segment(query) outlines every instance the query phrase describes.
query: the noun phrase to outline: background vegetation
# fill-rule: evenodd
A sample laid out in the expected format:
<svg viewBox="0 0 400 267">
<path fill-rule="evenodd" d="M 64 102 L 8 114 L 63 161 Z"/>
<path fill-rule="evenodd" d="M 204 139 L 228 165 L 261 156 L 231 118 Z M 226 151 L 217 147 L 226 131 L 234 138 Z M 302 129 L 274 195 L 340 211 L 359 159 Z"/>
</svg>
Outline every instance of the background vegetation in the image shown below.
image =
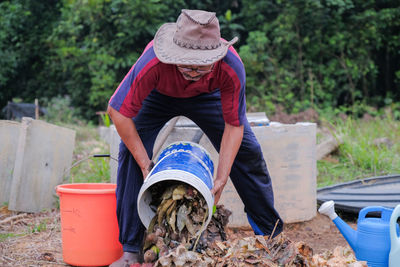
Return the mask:
<svg viewBox="0 0 400 267">
<path fill-rule="evenodd" d="M 5 0 L 0 3 L 0 108 L 17 98 L 24 102 L 32 102 L 38 97 L 40 103 L 48 108 L 47 120 L 54 123 L 67 122 L 68 126 L 77 130 L 77 142 L 73 160 L 78 161 L 95 153 L 107 153 L 108 147 L 99 138 L 94 126 L 98 120 L 97 111 L 105 110 L 109 98 L 161 24 L 175 21 L 182 8 L 199 9 L 215 11 L 219 17 L 223 37 L 227 40 L 239 35 L 240 40 L 235 46 L 246 66 L 247 78 L 247 103 L 249 111 L 264 111 L 269 116 L 278 110 L 295 113 L 311 108 L 322 114 L 323 121 L 343 137 L 343 143 L 332 157 L 318 162 L 318 186 L 365 177 L 400 172 L 399 122 L 400 114 L 400 2 L 396 0 L 299 0 L 294 1 L 238 0 L 231 1 L 213 0 L 196 1 L 192 0 L 47 0 Z M 108 159 L 100 158 L 90 158 L 71 170 L 71 178 L 74 182 L 85 181 L 105 181 L 109 180 Z M 372 115 L 372 120 L 357 119 L 366 114 Z M 349 119 L 339 119 L 338 114 L 346 114 Z"/>
<path fill-rule="evenodd" d="M 17 96 L 25 102 L 32 102 L 37 97 L 44 106 L 50 104 L 53 98 L 68 96 L 71 104 L 83 119 L 96 120 L 96 111 L 105 110 L 109 97 L 162 23 L 175 21 L 182 8 L 214 10 L 220 18 L 222 35 L 226 40 L 239 35 L 240 41 L 236 46 L 247 68 L 247 97 L 249 109 L 273 113 L 277 104 L 290 114 L 309 108 L 332 114 L 342 112 L 359 115 L 369 111 L 368 106 L 379 108 L 390 104 L 396 112 L 395 118 L 400 117 L 400 36 L 400 2 L 396 0 L 320 0 L 276 1 L 242 0 L 229 1 L 213 0 L 198 1 L 188 0 L 66 0 L 60 1 L 18 0 L 0 2 L 0 108 Z"/>
</svg>

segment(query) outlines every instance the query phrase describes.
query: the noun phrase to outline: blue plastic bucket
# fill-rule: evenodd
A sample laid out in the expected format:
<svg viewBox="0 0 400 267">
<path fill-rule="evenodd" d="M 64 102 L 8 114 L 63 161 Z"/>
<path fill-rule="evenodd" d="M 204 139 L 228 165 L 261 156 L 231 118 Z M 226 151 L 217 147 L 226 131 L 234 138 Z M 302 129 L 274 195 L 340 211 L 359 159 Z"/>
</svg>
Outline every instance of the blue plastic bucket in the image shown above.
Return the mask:
<svg viewBox="0 0 400 267">
<path fill-rule="evenodd" d="M 152 196 L 148 189 L 157 183 L 165 181 L 177 181 L 186 183 L 197 189 L 202 195 L 207 202 L 208 210 L 208 218 L 202 228 L 203 230 L 211 220 L 214 201 L 214 198 L 210 191 L 213 187 L 213 178 L 214 166 L 210 156 L 206 150 L 201 146 L 192 142 L 185 141 L 183 142 L 176 142 L 171 144 L 162 151 L 155 166 L 146 178 L 142 186 L 138 196 L 138 214 L 143 224 L 147 229 L 156 212 L 151 208 Z"/>
</svg>

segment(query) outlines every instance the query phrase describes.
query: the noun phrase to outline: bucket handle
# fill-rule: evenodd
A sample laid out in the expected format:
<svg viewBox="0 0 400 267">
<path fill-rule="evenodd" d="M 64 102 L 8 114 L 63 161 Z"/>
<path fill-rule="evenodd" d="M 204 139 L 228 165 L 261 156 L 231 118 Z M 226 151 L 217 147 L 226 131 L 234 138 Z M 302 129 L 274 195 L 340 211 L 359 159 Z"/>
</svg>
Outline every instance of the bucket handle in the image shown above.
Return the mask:
<svg viewBox="0 0 400 267">
<path fill-rule="evenodd" d="M 390 221 L 391 215 L 393 211 L 393 209 L 386 208 L 381 206 L 372 206 L 364 208 L 360 211 L 358 220 L 360 221 L 364 220 L 367 214 L 371 212 L 381 212 L 381 219 L 385 221 Z"/>
</svg>

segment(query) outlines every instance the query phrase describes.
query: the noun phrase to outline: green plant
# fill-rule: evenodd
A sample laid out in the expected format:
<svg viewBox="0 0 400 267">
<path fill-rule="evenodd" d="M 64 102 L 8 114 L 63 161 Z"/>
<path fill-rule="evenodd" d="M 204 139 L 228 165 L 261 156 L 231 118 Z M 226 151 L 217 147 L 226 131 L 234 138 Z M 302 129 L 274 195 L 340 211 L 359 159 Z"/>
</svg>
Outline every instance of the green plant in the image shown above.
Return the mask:
<svg viewBox="0 0 400 267">
<path fill-rule="evenodd" d="M 102 121 L 104 126 L 109 127 L 110 127 L 111 123 L 111 121 L 109 115 L 106 113 L 102 114 L 100 114 Z"/>
<path fill-rule="evenodd" d="M 221 36 L 229 40 L 235 37 L 236 37 L 240 38 L 241 34 L 241 32 L 245 31 L 245 27 L 237 22 L 241 19 L 240 18 L 237 14 L 233 14 L 230 8 L 225 12 L 224 16 L 219 16 L 220 27 L 221 31 Z"/>
<path fill-rule="evenodd" d="M 2 242 L 9 238 L 24 236 L 25 234 L 8 233 L 7 233 L 0 233 L 0 242 Z"/>
<path fill-rule="evenodd" d="M 42 221 L 38 224 L 33 224 L 28 226 L 29 228 L 28 232 L 31 233 L 39 233 L 43 231 L 46 231 L 47 229 L 47 220 L 44 220 Z"/>
</svg>

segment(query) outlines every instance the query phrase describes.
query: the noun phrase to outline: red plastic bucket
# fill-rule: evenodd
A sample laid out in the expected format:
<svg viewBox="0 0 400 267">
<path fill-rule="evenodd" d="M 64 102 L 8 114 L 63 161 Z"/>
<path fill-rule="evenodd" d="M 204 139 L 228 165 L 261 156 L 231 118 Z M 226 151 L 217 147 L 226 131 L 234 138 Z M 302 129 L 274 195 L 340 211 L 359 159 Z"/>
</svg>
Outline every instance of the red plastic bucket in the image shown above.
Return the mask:
<svg viewBox="0 0 400 267">
<path fill-rule="evenodd" d="M 122 247 L 118 240 L 119 233 L 116 215 L 116 197 L 115 193 L 116 185 L 104 183 L 80 183 L 75 184 L 65 184 L 56 186 L 56 191 L 60 199 L 61 229 L 62 239 L 63 259 L 66 263 L 77 266 L 101 266 L 108 265 L 120 258 L 123 252 Z"/>
</svg>

